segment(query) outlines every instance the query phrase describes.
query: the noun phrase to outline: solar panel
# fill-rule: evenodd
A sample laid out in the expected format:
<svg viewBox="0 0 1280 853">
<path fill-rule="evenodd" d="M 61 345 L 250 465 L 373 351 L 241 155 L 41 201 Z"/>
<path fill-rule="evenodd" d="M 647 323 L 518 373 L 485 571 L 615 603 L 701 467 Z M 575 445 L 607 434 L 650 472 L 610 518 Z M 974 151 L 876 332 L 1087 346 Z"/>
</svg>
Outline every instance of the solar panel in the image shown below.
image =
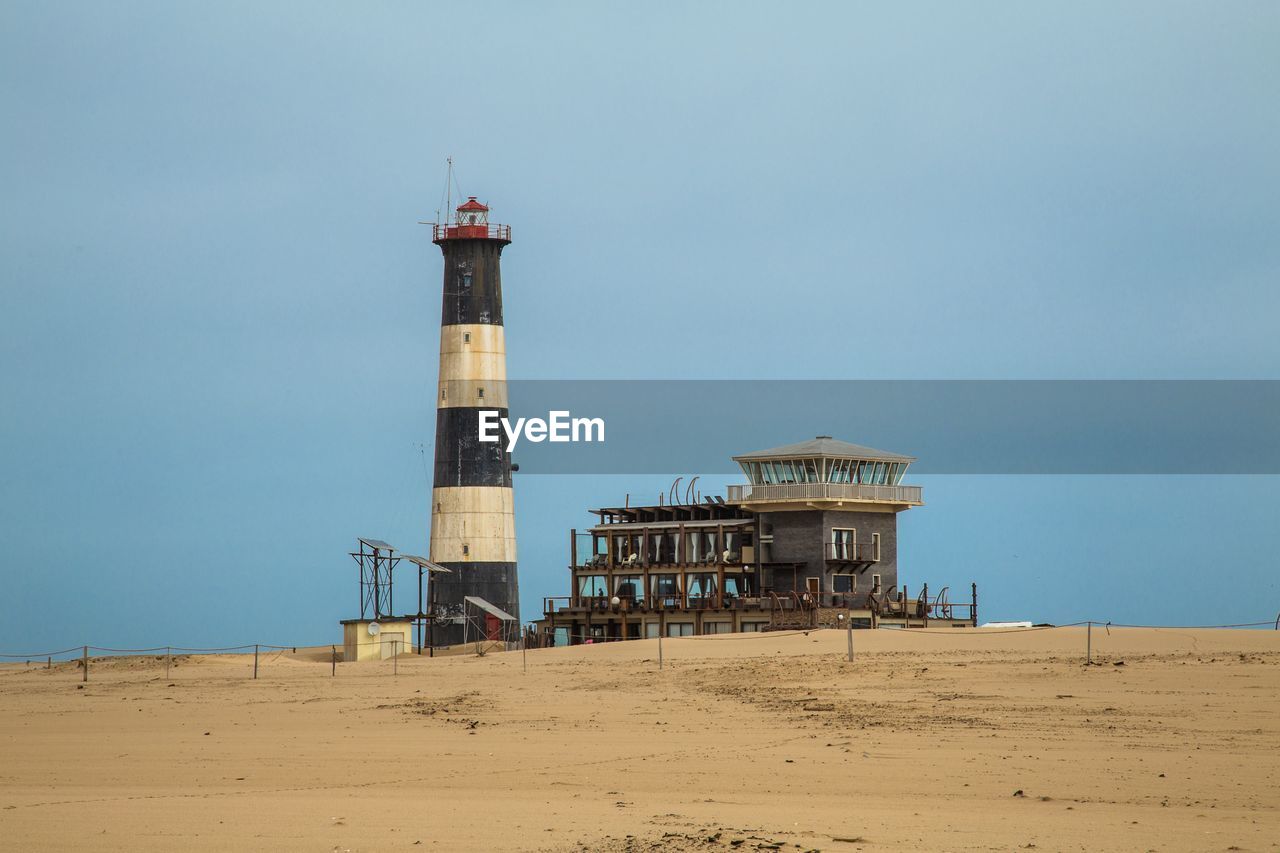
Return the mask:
<svg viewBox="0 0 1280 853">
<path fill-rule="evenodd" d="M 451 573 L 451 570 L 420 556 L 401 554 L 399 558 L 408 561 L 432 573 Z"/>
</svg>

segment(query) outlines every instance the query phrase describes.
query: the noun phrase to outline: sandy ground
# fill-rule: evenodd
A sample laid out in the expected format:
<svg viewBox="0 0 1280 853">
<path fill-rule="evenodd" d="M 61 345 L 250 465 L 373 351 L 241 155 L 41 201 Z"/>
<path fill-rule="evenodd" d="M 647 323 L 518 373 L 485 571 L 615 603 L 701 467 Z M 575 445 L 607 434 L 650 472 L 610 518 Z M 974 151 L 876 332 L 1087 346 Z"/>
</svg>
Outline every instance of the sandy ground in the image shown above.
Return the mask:
<svg viewBox="0 0 1280 853">
<path fill-rule="evenodd" d="M 163 659 L 95 661 L 85 686 L 75 664 L 0 667 L 0 848 L 19 850 L 757 850 L 1280 850 L 1280 632 L 1094 628 L 1095 666 L 1083 666 L 1084 628 L 993 634 L 980 631 L 856 631 L 856 661 L 845 661 L 846 636 L 838 631 L 664 640 L 665 669 L 657 670 L 657 640 L 529 652 L 525 674 L 520 653 L 399 661 L 341 665 L 331 678 L 327 651 L 263 656 L 260 679 L 251 680 L 252 656 L 181 658 L 166 679 Z"/>
</svg>

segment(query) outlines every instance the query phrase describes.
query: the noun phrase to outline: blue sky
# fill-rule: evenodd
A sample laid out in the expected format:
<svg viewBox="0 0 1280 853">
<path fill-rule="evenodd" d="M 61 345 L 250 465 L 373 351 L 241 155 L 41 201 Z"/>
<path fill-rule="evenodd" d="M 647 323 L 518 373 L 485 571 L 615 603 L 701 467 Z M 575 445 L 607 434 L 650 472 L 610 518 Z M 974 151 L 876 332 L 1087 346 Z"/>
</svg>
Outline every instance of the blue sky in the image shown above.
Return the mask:
<svg viewBox="0 0 1280 853">
<path fill-rule="evenodd" d="M 529 378 L 1280 378 L 1280 210 L 1279 8 L 1273 3 L 867 4 L 489 4 L 6 4 L 0 15 L 0 102 L 4 117 L 0 303 L 0 566 L 0 650 L 89 643 L 331 642 L 356 603 L 354 564 L 345 554 L 359 534 L 381 537 L 411 551 L 425 548 L 428 488 L 419 446 L 432 440 L 440 255 L 417 220 L 435 218 L 446 155 L 454 156 L 462 189 L 489 201 L 516 238 L 503 260 L 510 375 Z M 903 516 L 903 571 L 913 585 L 980 582 L 986 617 L 1207 622 L 1266 617 L 1277 608 L 1276 477 L 954 477 L 923 477 L 928 505 Z M 586 508 L 660 490 L 671 478 L 519 477 L 516 490 L 525 617 L 567 586 L 567 528 L 587 524 Z"/>
</svg>

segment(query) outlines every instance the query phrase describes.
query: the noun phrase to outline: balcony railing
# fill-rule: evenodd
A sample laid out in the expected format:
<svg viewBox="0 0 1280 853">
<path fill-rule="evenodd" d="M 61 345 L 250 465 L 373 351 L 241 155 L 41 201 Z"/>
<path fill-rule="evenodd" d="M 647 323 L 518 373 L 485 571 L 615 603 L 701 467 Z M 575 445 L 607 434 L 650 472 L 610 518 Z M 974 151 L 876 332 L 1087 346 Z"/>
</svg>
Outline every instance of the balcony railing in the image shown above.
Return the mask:
<svg viewBox="0 0 1280 853">
<path fill-rule="evenodd" d="M 433 242 L 438 242 L 449 239 L 493 239 L 511 242 L 511 226 L 498 224 L 489 225 L 485 224 L 474 225 L 444 224 L 433 224 Z"/>
<path fill-rule="evenodd" d="M 922 487 L 910 485 L 880 485 L 825 483 L 797 483 L 793 484 L 759 484 L 729 485 L 727 499 L 729 503 L 740 503 L 801 500 L 848 501 L 918 504 L 922 504 Z"/>
<path fill-rule="evenodd" d="M 879 560 L 878 546 L 874 543 L 827 543 L 826 548 L 826 560 L 863 563 L 871 563 Z"/>
</svg>

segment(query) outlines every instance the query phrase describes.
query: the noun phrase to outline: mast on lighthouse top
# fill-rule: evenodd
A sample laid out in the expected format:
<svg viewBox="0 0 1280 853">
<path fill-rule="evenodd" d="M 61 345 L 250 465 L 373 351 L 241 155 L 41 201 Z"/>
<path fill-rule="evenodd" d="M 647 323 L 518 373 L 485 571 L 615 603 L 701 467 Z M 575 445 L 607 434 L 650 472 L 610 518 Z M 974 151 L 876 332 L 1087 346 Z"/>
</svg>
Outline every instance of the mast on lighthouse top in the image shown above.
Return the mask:
<svg viewBox="0 0 1280 853">
<path fill-rule="evenodd" d="M 438 244 L 446 240 L 469 239 L 496 240 L 506 244 L 511 242 L 511 230 L 509 225 L 489 224 L 489 208 L 480 202 L 473 196 L 456 208 L 452 222 L 433 224 L 433 242 Z"/>
</svg>

